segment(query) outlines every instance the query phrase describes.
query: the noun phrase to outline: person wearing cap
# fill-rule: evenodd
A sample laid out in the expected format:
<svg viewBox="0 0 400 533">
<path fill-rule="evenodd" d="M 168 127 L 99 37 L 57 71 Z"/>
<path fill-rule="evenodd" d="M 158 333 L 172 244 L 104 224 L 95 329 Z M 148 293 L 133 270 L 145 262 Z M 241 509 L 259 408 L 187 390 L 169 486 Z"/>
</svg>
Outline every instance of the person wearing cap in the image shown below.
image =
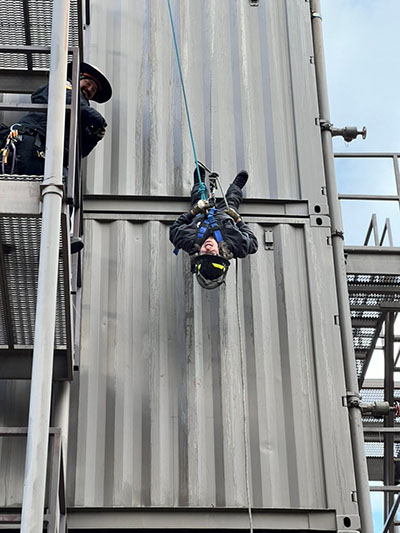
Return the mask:
<svg viewBox="0 0 400 533">
<path fill-rule="evenodd" d="M 44 169 L 47 120 L 47 112 L 31 112 L 21 118 L 18 123 L 11 126 L 5 147 L 1 151 L 1 166 L 0 173 L 22 175 L 44 175 Z M 91 64 L 80 62 L 80 129 L 78 136 L 81 157 L 86 157 L 104 136 L 107 124 L 103 116 L 90 106 L 90 100 L 100 103 L 108 101 L 112 95 L 112 89 L 110 83 L 101 71 Z M 67 111 L 65 123 L 64 148 L 64 170 L 68 167 L 70 120 L 70 113 Z M 36 90 L 31 96 L 32 103 L 47 104 L 49 86 L 45 85 Z M 66 96 L 66 105 L 71 104 L 72 92 L 71 78 L 72 64 L 70 63 L 67 69 Z M 78 236 L 71 236 L 71 253 L 79 252 L 83 247 L 83 240 Z M 10 253 L 10 251 L 5 252 L 3 243 L 3 253 Z"/>
<path fill-rule="evenodd" d="M 196 168 L 194 172 L 194 185 L 191 192 L 191 210 L 187 213 L 180 215 L 170 228 L 170 240 L 175 247 L 175 254 L 181 248 L 191 256 L 192 272 L 201 286 L 207 289 L 216 288 L 224 282 L 230 265 L 229 260 L 233 258 L 243 258 L 256 252 L 258 248 L 258 240 L 250 228 L 242 219 L 238 211 L 243 197 L 242 190 L 248 179 L 248 172 L 240 171 L 228 189 L 225 196 L 229 209 L 224 200 L 219 200 L 213 208 L 208 201 L 201 199 L 199 189 L 200 185 Z M 201 167 L 200 171 L 202 183 L 204 181 L 205 171 Z"/>
<path fill-rule="evenodd" d="M 112 88 L 104 74 L 97 68 L 87 63 L 80 62 L 80 130 L 79 134 L 81 151 L 81 156 L 86 157 L 104 136 L 107 124 L 102 115 L 90 106 L 90 99 L 102 104 L 112 97 Z M 46 137 L 47 113 L 41 112 L 30 112 L 19 120 L 18 124 L 13 125 L 12 129 L 18 133 L 14 142 L 16 156 L 9 154 L 6 165 L 2 160 L 2 172 L 13 174 L 42 175 L 44 171 L 44 164 Z M 36 90 L 31 96 L 31 103 L 48 104 L 48 92 L 49 86 L 45 85 Z M 70 113 L 66 112 L 64 147 L 64 167 L 68 167 L 69 137 L 69 131 Z M 66 105 L 71 104 L 72 86 L 70 81 L 72 69 L 71 62 L 68 66 L 66 89 Z"/>
</svg>

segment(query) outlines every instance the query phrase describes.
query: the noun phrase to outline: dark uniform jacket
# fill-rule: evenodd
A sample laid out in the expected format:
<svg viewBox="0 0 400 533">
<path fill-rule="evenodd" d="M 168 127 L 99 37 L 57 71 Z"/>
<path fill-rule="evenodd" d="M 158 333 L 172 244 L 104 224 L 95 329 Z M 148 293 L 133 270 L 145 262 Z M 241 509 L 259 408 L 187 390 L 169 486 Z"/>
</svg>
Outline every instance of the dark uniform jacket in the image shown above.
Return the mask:
<svg viewBox="0 0 400 533">
<path fill-rule="evenodd" d="M 242 221 L 236 224 L 233 219 L 222 210 L 217 209 L 214 216 L 222 235 L 223 240 L 235 258 L 243 258 L 249 254 L 255 253 L 258 248 L 258 242 L 256 237 L 247 224 Z M 181 249 L 190 254 L 198 253 L 200 245 L 211 235 L 211 231 L 207 231 L 203 238 L 201 243 L 196 243 L 196 238 L 200 227 L 206 216 L 205 214 L 199 214 L 195 216 L 191 212 L 182 214 L 170 227 L 170 240 L 176 248 Z"/>
<path fill-rule="evenodd" d="M 97 135 L 98 131 L 105 128 L 107 124 L 105 120 L 99 112 L 92 108 L 81 90 L 80 95 L 81 127 L 80 137 L 81 141 L 81 153 L 82 157 L 86 157 L 94 148 L 101 138 Z M 46 112 L 31 112 L 20 119 L 18 123 L 27 129 L 35 131 L 45 140 L 46 135 L 47 117 Z M 31 96 L 32 103 L 48 104 L 48 84 L 36 90 Z M 68 157 L 69 137 L 70 113 L 67 111 L 65 126 L 64 159 Z M 71 104 L 72 87 L 67 81 L 66 92 L 66 103 Z"/>
</svg>

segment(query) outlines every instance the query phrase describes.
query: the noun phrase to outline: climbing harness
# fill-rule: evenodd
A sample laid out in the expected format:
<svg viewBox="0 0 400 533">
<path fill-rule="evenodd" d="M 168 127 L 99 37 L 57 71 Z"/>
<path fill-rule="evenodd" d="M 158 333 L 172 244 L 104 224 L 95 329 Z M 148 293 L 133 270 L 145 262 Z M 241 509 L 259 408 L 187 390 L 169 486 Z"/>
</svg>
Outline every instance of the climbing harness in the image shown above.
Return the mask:
<svg viewBox="0 0 400 533">
<path fill-rule="evenodd" d="M 184 101 L 187 119 L 190 135 L 191 141 L 196 167 L 199 184 L 199 192 L 201 196 L 201 199 L 206 200 L 206 188 L 204 183 L 202 182 L 196 152 L 191 124 L 189 111 L 183 77 L 180 59 L 178 49 L 175 30 L 170 2 L 170 0 L 167 0 L 168 7 L 173 37 L 175 51 L 178 67 L 180 79 Z"/>
<path fill-rule="evenodd" d="M 10 128 L 10 132 L 7 137 L 5 147 L 0 150 L 2 157 L 2 173 L 5 174 L 5 167 L 8 163 L 8 157 L 12 149 L 12 157 L 11 170 L 10 174 L 13 174 L 15 166 L 16 158 L 16 143 L 22 138 L 17 127 L 21 125 L 18 124 L 13 124 Z"/>
<path fill-rule="evenodd" d="M 220 229 L 214 217 L 216 210 L 215 206 L 209 210 L 204 219 L 199 227 L 195 242 L 199 246 L 203 243 L 206 238 L 212 234 L 218 244 L 223 241 L 222 234 Z"/>
</svg>

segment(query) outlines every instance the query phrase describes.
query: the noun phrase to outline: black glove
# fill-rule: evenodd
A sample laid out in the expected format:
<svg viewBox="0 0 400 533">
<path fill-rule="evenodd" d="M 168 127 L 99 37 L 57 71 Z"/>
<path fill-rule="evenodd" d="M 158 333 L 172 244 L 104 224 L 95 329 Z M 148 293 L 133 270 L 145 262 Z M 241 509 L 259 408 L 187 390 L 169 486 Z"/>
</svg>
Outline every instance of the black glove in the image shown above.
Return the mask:
<svg viewBox="0 0 400 533">
<path fill-rule="evenodd" d="M 230 208 L 223 211 L 228 214 L 235 222 L 236 223 L 240 222 L 241 220 L 240 214 L 232 207 L 228 207 Z"/>
<path fill-rule="evenodd" d="M 191 213 L 194 215 L 196 215 L 200 213 L 205 213 L 209 207 L 209 204 L 207 200 L 199 200 L 196 205 L 192 208 Z"/>
</svg>

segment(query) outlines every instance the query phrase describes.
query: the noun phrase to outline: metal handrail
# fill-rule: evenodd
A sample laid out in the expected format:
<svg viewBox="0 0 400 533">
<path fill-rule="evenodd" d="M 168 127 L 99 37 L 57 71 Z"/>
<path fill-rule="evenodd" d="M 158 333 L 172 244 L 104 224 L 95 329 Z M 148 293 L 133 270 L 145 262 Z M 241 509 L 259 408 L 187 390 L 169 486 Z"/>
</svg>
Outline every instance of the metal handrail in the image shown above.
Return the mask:
<svg viewBox="0 0 400 533">
<path fill-rule="evenodd" d="M 66 109 L 70 111 L 69 144 L 68 175 L 67 183 L 66 198 L 67 203 L 79 208 L 81 203 L 80 192 L 80 180 L 75 178 L 80 175 L 80 160 L 78 136 L 78 126 L 79 116 L 78 112 L 79 100 L 79 93 L 78 89 L 80 52 L 77 47 L 68 47 L 68 54 L 72 56 L 72 86 L 71 105 L 66 105 Z M 17 103 L 0 103 L 0 110 L 15 111 L 32 111 L 47 112 L 47 104 Z M 26 46 L 0 45 L 0 52 L 15 53 L 21 53 L 32 52 L 50 54 L 50 47 L 37 46 Z"/>
<path fill-rule="evenodd" d="M 397 194 L 393 195 L 365 194 L 339 194 L 338 196 L 340 201 L 351 200 L 374 201 L 393 201 L 398 202 L 400 209 L 400 174 L 399 161 L 400 153 L 394 152 L 375 152 L 371 153 L 334 153 L 335 158 L 364 158 L 387 159 L 391 159 L 393 164 L 393 169 Z M 386 235 L 387 235 L 389 242 L 389 246 L 393 246 L 393 242 L 390 219 L 386 218 L 381 237 L 379 239 L 377 225 L 376 214 L 372 214 L 370 223 L 364 243 L 367 247 L 372 231 L 374 235 L 375 246 L 382 246 Z"/>
</svg>

